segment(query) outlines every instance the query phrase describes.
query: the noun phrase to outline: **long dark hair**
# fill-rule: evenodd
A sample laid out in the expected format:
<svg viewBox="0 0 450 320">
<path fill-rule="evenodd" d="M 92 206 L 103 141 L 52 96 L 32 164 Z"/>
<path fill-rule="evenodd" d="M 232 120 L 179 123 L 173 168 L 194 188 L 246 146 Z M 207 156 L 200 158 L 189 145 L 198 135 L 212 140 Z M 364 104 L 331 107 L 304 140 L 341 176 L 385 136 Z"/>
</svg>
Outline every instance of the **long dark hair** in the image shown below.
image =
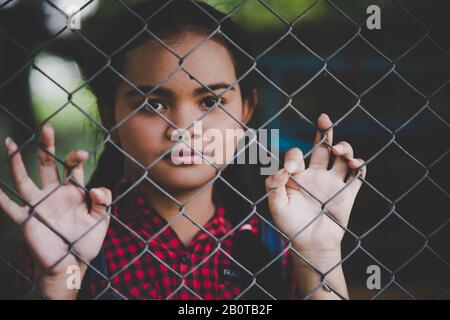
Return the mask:
<svg viewBox="0 0 450 320">
<path fill-rule="evenodd" d="M 250 71 L 253 63 L 254 50 L 250 38 L 238 25 L 223 13 L 203 2 L 197 1 L 195 4 L 188 0 L 176 0 L 167 5 L 167 0 L 148 0 L 131 7 L 132 12 L 127 10 L 118 15 L 114 15 L 109 21 L 103 23 L 102 31 L 93 43 L 100 49 L 107 54 L 109 58 L 99 55 L 90 55 L 81 60 L 80 66 L 87 79 L 95 76 L 89 84 L 97 99 L 102 122 L 109 131 L 114 122 L 115 91 L 122 80 L 111 68 L 104 68 L 108 64 L 123 75 L 124 58 L 128 50 L 151 38 L 145 27 L 161 40 L 170 40 L 187 31 L 199 32 L 206 37 L 214 33 L 218 28 L 220 20 L 220 31 L 210 38 L 223 44 L 229 51 L 233 59 L 237 78 L 248 73 L 239 83 L 243 100 L 250 97 L 255 86 L 254 80 Z M 124 175 L 125 156 L 111 144 L 107 143 L 89 183 L 88 187 L 103 186 L 112 189 Z M 231 164 L 222 172 L 222 177 L 248 198 L 254 198 L 258 193 L 254 186 L 261 186 L 261 181 L 254 181 L 259 176 L 253 174 L 248 166 Z M 251 206 L 237 193 L 224 183 L 217 181 L 214 186 L 213 201 L 226 207 L 232 221 L 236 222 L 243 217 L 242 209 L 250 213 Z M 153 15 L 146 23 L 142 21 Z M 231 41 L 225 40 L 224 33 Z"/>
</svg>

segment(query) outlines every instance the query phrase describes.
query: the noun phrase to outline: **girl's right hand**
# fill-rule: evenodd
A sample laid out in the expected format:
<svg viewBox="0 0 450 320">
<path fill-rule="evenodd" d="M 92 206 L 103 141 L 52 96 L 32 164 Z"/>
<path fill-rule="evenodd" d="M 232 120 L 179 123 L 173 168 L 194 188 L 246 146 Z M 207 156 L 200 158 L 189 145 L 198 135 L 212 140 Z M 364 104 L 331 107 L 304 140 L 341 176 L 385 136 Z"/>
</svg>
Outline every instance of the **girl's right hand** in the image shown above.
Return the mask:
<svg viewBox="0 0 450 320">
<path fill-rule="evenodd" d="M 60 182 L 55 160 L 52 156 L 55 152 L 55 139 L 54 130 L 48 122 L 43 128 L 40 140 L 42 145 L 50 154 L 48 154 L 40 148 L 38 152 L 39 172 L 42 188 L 38 188 L 28 175 L 17 146 L 10 138 L 6 139 L 7 152 L 10 158 L 10 170 L 15 189 L 20 197 L 31 206 L 37 205 L 33 214 L 28 205 L 20 206 L 13 201 L 0 189 L 0 209 L 6 213 L 16 224 L 20 225 L 25 242 L 31 253 L 35 264 L 35 278 L 39 277 L 39 283 L 43 278 L 54 279 L 67 277 L 68 268 L 75 266 L 82 270 L 86 270 L 86 265 L 70 251 L 69 243 L 73 244 L 72 250 L 87 262 L 91 262 L 99 253 L 107 231 L 110 219 L 106 207 L 111 204 L 112 198 L 110 190 L 103 188 L 94 188 L 88 191 L 92 204 L 90 210 L 85 200 L 85 192 L 80 186 L 84 186 L 83 162 L 87 160 L 89 156 L 86 151 L 73 151 L 69 153 L 65 161 L 65 167 L 72 168 L 72 179 L 77 181 L 78 185 L 67 180 L 67 168 L 64 171 L 64 183 Z M 53 230 L 37 219 L 36 214 L 45 221 Z"/>
</svg>

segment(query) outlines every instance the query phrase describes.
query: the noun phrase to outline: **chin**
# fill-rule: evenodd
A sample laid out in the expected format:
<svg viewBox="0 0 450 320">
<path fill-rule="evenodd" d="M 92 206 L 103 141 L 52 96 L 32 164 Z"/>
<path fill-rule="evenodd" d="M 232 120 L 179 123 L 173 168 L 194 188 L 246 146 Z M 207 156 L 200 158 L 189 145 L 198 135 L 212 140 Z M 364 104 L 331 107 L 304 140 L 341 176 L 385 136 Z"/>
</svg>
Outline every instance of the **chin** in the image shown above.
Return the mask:
<svg viewBox="0 0 450 320">
<path fill-rule="evenodd" d="M 174 191 L 188 190 L 193 189 L 200 188 L 213 179 L 215 175 L 215 170 L 211 165 L 199 164 L 198 165 L 180 166 L 170 166 L 170 168 L 166 167 L 155 166 L 155 175 L 149 174 L 150 178 L 167 192 Z"/>
</svg>

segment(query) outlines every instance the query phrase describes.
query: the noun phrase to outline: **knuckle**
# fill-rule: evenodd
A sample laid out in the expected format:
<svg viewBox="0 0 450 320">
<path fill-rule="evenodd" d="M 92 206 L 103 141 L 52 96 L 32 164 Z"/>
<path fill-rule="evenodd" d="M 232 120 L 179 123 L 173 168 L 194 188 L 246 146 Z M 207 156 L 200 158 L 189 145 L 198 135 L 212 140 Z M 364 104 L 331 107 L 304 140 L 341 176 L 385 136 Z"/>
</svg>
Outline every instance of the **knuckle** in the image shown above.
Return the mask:
<svg viewBox="0 0 450 320">
<path fill-rule="evenodd" d="M 110 202 L 112 198 L 112 194 L 111 190 L 108 190 L 110 189 L 104 187 L 100 187 L 99 190 L 101 190 L 103 193 L 105 197 L 107 202 Z"/>
<path fill-rule="evenodd" d="M 54 158 L 45 152 L 46 151 L 40 150 L 38 157 L 40 164 L 45 166 L 46 165 L 51 165 L 55 163 L 55 162 Z"/>
<path fill-rule="evenodd" d="M 345 149 L 347 153 L 353 153 L 353 149 L 350 143 L 344 140 L 344 141 L 339 142 L 339 144 L 343 146 Z"/>
<path fill-rule="evenodd" d="M 76 151 L 72 151 L 66 156 L 65 161 L 66 164 L 70 164 L 73 163 L 75 157 Z"/>
<path fill-rule="evenodd" d="M 101 187 L 100 189 L 102 190 L 108 199 L 110 199 L 112 194 L 110 190 L 107 188 Z"/>
</svg>

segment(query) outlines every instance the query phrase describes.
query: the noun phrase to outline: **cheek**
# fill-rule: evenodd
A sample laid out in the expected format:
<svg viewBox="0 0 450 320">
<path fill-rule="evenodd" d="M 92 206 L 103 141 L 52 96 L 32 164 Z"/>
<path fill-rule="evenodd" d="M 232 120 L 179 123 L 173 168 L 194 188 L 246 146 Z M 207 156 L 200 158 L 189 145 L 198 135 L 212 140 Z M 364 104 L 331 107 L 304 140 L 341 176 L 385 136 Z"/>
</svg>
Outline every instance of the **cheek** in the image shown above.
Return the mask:
<svg viewBox="0 0 450 320">
<path fill-rule="evenodd" d="M 164 135 L 164 128 L 160 121 L 156 121 L 150 118 L 137 115 L 135 115 L 121 125 L 118 129 L 119 136 L 122 147 L 129 155 L 139 161 L 143 165 L 148 165 L 151 160 L 155 157 L 158 152 L 161 141 Z"/>
<path fill-rule="evenodd" d="M 229 119 L 233 124 L 233 126 L 239 126 L 239 123 L 240 122 L 242 122 L 243 112 L 243 106 L 241 98 L 235 97 L 232 102 L 225 106 L 226 110 L 232 115 L 232 118 L 229 114 L 225 113 L 222 109 L 223 116 Z M 239 122 L 237 122 L 236 120 L 240 121 Z"/>
</svg>

